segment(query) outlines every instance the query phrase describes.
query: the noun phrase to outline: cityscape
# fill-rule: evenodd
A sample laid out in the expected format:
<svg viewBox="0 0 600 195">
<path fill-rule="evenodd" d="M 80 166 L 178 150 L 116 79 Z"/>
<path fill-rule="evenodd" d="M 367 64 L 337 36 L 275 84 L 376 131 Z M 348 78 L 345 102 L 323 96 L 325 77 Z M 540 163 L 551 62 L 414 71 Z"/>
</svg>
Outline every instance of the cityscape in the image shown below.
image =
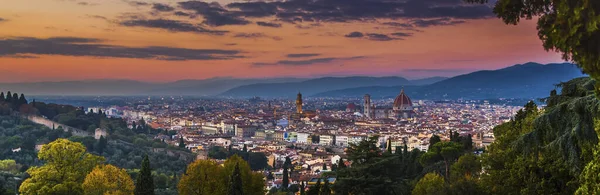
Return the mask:
<svg viewBox="0 0 600 195">
<path fill-rule="evenodd" d="M 555 0 L 550 1 L 493 0 L 55 0 L 4 1 L 0 9 L 0 182 L 0 195 L 425 195 L 600 194 L 600 71 L 600 1 Z"/>
</svg>

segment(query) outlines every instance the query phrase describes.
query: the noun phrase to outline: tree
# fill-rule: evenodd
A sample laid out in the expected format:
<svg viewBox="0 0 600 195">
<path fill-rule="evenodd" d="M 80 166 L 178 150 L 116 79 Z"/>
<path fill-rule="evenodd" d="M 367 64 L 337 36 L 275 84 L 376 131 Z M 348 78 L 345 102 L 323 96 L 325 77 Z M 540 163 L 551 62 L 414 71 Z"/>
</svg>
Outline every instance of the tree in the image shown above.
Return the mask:
<svg viewBox="0 0 600 195">
<path fill-rule="evenodd" d="M 260 173 L 255 173 L 251 171 L 249 164 L 240 157 L 236 155 L 232 156 L 225 161 L 223 166 L 224 170 L 222 177 L 223 179 L 222 183 L 227 183 L 229 187 L 229 177 L 233 172 L 237 163 L 240 170 L 240 174 L 242 179 L 243 189 L 244 194 L 264 194 L 264 176 Z"/>
<path fill-rule="evenodd" d="M 154 183 L 151 171 L 150 164 L 148 157 L 148 155 L 144 155 L 142 162 L 141 168 L 136 180 L 136 182 L 134 194 L 137 195 L 154 195 Z"/>
<path fill-rule="evenodd" d="M 19 170 L 21 167 L 20 165 L 15 162 L 17 161 L 10 159 L 6 159 L 8 160 L 0 160 L 0 172 L 5 172 L 15 174 L 19 172 Z"/>
<path fill-rule="evenodd" d="M 309 190 L 305 193 L 308 195 L 318 195 L 320 194 L 321 184 L 321 178 L 318 178 L 317 182 L 316 183 L 316 184 L 309 188 Z"/>
<path fill-rule="evenodd" d="M 228 195 L 243 195 L 243 186 L 240 172 L 239 165 L 240 164 L 236 164 L 233 172 L 231 176 L 230 177 L 230 183 L 228 193 Z"/>
<path fill-rule="evenodd" d="M 26 104 L 28 104 L 28 102 L 24 95 L 24 94 L 21 93 L 20 97 L 19 98 L 18 105 L 20 106 Z"/>
<path fill-rule="evenodd" d="M 331 195 L 331 190 L 329 181 L 326 177 L 324 180 L 325 180 L 323 186 L 322 186 L 320 191 L 320 195 Z"/>
<path fill-rule="evenodd" d="M 181 178 L 177 187 L 179 194 L 184 195 L 202 195 L 221 194 L 225 194 L 226 190 L 225 186 L 226 186 L 222 179 L 219 178 L 219 176 L 223 175 L 223 168 L 213 161 L 207 160 L 198 160 L 191 164 L 190 164 L 186 170 L 186 172 Z"/>
<path fill-rule="evenodd" d="M 435 145 L 437 143 L 441 142 L 441 140 L 439 136 L 434 134 L 434 136 L 433 134 L 429 141 L 429 147 L 428 149 L 430 150 L 434 144 Z"/>
<path fill-rule="evenodd" d="M 267 178 L 268 181 L 270 181 L 274 180 L 274 176 L 273 176 L 272 172 L 269 172 L 266 178 Z"/>
<path fill-rule="evenodd" d="M 248 154 L 248 158 L 247 162 L 248 162 L 252 170 L 256 171 L 261 170 L 267 169 L 268 167 L 268 160 L 265 154 L 261 152 L 251 152 L 249 153 Z"/>
<path fill-rule="evenodd" d="M 305 189 L 306 187 L 305 182 L 301 182 L 300 189 L 300 195 L 306 195 Z"/>
<path fill-rule="evenodd" d="M 14 103 L 13 102 L 12 97 L 13 97 L 11 92 L 9 91 L 8 90 L 5 101 L 10 104 Z"/>
<path fill-rule="evenodd" d="M 338 168 L 341 169 L 346 168 L 346 165 L 343 159 L 339 158 L 341 159 L 338 161 Z"/>
<path fill-rule="evenodd" d="M 422 178 L 418 181 L 415 187 L 412 192 L 413 195 L 442 195 L 447 194 L 446 192 L 446 188 L 444 178 L 439 175 L 435 173 L 428 173 Z"/>
<path fill-rule="evenodd" d="M 186 146 L 185 142 L 184 141 L 183 137 L 180 137 L 179 143 L 179 147 L 181 148 L 185 148 Z"/>
<path fill-rule="evenodd" d="M 101 136 L 98 141 L 95 147 L 94 148 L 98 154 L 102 154 L 107 145 L 107 140 L 103 137 L 105 136 Z"/>
<path fill-rule="evenodd" d="M 446 178 L 449 177 L 449 171 L 451 164 L 462 154 L 463 145 L 452 141 L 450 142 L 440 142 L 433 145 L 431 149 L 421 157 L 421 163 L 424 165 L 429 165 L 440 161 L 444 162 L 445 169 L 445 173 L 444 175 Z"/>
<path fill-rule="evenodd" d="M 5 92 L 0 92 L 0 102 L 2 102 L 6 101 L 6 99 L 4 93 Z"/>
<path fill-rule="evenodd" d="M 575 194 L 581 195 L 590 194 L 599 194 L 600 192 L 600 145 L 597 145 L 594 154 L 594 159 L 587 164 L 580 176 L 581 184 L 577 190 Z"/>
<path fill-rule="evenodd" d="M 327 170 L 327 166 L 326 163 L 323 163 L 322 171 L 323 169 L 323 171 Z"/>
<path fill-rule="evenodd" d="M 38 158 L 47 163 L 39 167 L 33 167 L 26 171 L 31 176 L 23 182 L 18 191 L 23 194 L 83 194 L 82 184 L 87 174 L 95 167 L 99 164 L 104 161 L 103 157 L 93 155 L 86 152 L 86 148 L 80 143 L 70 141 L 66 139 L 57 139 L 57 140 L 43 146 L 38 154 Z"/>
<path fill-rule="evenodd" d="M 289 169 L 291 166 L 291 160 L 288 155 L 288 157 L 286 157 L 283 167 L 283 171 L 282 186 L 283 188 L 287 188 L 289 185 Z"/>
<path fill-rule="evenodd" d="M 83 190 L 85 195 L 103 195 L 107 194 L 116 195 L 133 195 L 134 189 L 134 184 L 131 178 L 124 169 L 121 169 L 112 165 L 100 165 L 93 169 L 86 177 L 82 185 Z"/>
<path fill-rule="evenodd" d="M 534 18 L 538 18 L 537 26 L 538 34 L 543 46 L 547 50 L 556 51 L 562 53 L 562 58 L 567 61 L 572 61 L 595 80 L 600 80 L 600 48 L 596 46 L 600 45 L 600 30 L 598 24 L 600 21 L 600 2 L 596 1 L 565 0 L 555 1 L 530 1 L 498 0 L 494 8 L 494 13 L 506 23 L 515 25 L 519 23 L 522 18 L 530 19 Z M 489 0 L 465 0 L 468 2 L 483 3 L 487 3 Z M 596 83 L 596 92 L 599 92 L 599 85 Z"/>
</svg>

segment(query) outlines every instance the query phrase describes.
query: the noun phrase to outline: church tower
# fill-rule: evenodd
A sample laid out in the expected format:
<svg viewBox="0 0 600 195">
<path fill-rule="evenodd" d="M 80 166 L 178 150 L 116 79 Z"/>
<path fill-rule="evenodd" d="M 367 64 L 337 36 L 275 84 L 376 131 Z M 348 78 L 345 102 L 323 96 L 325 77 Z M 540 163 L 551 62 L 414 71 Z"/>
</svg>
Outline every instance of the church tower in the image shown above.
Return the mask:
<svg viewBox="0 0 600 195">
<path fill-rule="evenodd" d="M 365 94 L 364 99 L 364 115 L 369 118 L 371 118 L 371 101 L 370 96 L 369 94 Z"/>
<path fill-rule="evenodd" d="M 302 95 L 300 92 L 297 94 L 296 105 L 297 113 L 300 114 L 304 113 L 303 112 L 302 107 L 303 103 L 302 99 Z"/>
</svg>

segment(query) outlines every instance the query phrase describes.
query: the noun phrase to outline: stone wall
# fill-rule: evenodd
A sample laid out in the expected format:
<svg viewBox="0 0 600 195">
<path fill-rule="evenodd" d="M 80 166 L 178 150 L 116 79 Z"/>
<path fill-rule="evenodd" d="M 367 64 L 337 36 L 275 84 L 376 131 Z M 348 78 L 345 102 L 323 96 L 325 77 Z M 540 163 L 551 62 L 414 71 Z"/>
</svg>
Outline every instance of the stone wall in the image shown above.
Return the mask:
<svg viewBox="0 0 600 195">
<path fill-rule="evenodd" d="M 62 124 L 56 122 L 39 116 L 28 116 L 27 118 L 31 121 L 37 124 L 43 125 L 49 128 L 57 128 L 61 127 L 63 128 L 65 132 L 70 132 L 75 136 L 93 136 L 92 134 L 83 130 L 75 128 Z"/>
</svg>

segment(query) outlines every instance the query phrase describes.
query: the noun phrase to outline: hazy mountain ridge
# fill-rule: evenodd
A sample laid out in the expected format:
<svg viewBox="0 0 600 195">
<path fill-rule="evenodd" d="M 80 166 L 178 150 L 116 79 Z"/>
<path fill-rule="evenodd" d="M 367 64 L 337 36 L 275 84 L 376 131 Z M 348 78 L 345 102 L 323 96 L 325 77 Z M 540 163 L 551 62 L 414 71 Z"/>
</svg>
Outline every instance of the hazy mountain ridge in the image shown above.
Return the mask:
<svg viewBox="0 0 600 195">
<path fill-rule="evenodd" d="M 456 99 L 460 98 L 471 99 L 506 98 L 539 98 L 549 96 L 548 91 L 554 89 L 556 84 L 570 80 L 574 78 L 585 76 L 576 65 L 568 63 L 541 65 L 543 64 L 530 62 L 496 70 L 489 70 L 479 71 L 454 77 L 428 85 L 420 86 L 404 86 L 406 93 L 415 99 Z M 372 87 L 352 88 L 325 92 L 313 95 L 316 97 L 361 97 L 365 94 L 370 94 L 374 97 L 394 97 L 401 90 L 402 86 L 398 85 L 396 86 L 386 87 L 376 86 Z"/>
<path fill-rule="evenodd" d="M 287 97 L 294 96 L 299 92 L 307 96 L 313 95 L 315 94 L 332 90 L 357 87 L 376 86 L 392 86 L 400 84 L 411 85 L 410 81 L 402 77 L 366 77 L 357 76 L 353 77 L 327 77 L 308 80 L 300 82 L 276 83 L 269 83 L 246 85 L 231 89 L 221 94 L 221 96 L 244 97 L 258 96 L 261 97 Z"/>
</svg>

